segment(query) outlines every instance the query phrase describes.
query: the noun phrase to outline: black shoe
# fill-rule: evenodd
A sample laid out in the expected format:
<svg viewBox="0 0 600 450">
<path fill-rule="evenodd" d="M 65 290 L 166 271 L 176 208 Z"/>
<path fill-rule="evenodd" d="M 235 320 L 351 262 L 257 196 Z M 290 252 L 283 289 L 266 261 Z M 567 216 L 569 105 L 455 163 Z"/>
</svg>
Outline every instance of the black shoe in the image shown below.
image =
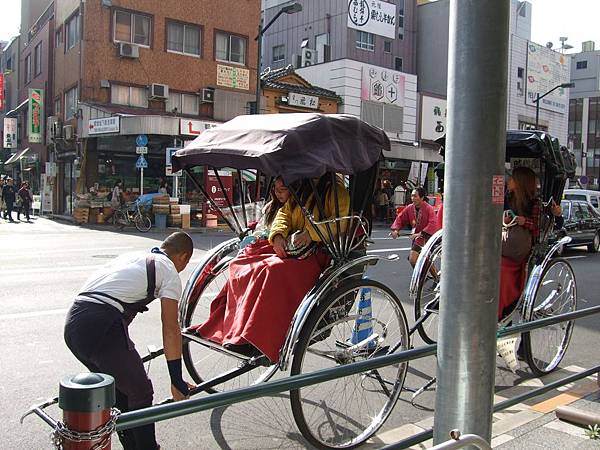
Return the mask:
<svg viewBox="0 0 600 450">
<path fill-rule="evenodd" d="M 224 344 L 223 347 L 228 350 L 245 356 L 252 357 L 258 356 L 262 354 L 256 347 L 251 344 Z"/>
</svg>

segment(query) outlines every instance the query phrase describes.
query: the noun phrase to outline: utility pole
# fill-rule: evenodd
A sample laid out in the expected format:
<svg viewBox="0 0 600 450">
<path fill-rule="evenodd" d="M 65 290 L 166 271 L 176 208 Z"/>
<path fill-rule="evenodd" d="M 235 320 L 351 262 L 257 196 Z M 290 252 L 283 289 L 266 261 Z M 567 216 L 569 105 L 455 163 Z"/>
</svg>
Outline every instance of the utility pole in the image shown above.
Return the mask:
<svg viewBox="0 0 600 450">
<path fill-rule="evenodd" d="M 497 313 L 498 309 L 501 227 L 503 205 L 504 165 L 505 155 L 509 21 L 509 2 L 493 0 L 450 0 L 450 15 L 448 89 L 448 123 L 446 141 L 444 229 L 440 321 L 437 361 L 437 389 L 434 425 L 434 445 L 447 441 L 452 428 L 478 435 L 490 442 L 495 374 Z M 500 191 L 492 189 L 500 183 Z"/>
</svg>

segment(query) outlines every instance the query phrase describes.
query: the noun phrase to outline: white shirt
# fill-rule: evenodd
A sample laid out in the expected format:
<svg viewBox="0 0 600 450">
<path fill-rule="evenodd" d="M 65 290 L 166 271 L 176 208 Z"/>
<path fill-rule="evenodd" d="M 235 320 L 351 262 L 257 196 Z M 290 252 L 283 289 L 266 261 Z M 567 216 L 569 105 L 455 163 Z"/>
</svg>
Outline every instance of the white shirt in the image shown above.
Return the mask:
<svg viewBox="0 0 600 450">
<path fill-rule="evenodd" d="M 92 275 L 85 283 L 79 292 L 101 292 L 116 298 L 125 303 L 136 303 L 146 298 L 148 285 L 147 281 L 146 264 L 147 253 L 141 254 L 137 253 L 124 255 L 118 258 L 109 265 L 104 267 Z M 155 275 L 156 281 L 155 298 L 167 298 L 179 301 L 182 294 L 182 286 L 180 278 L 174 264 L 167 256 L 160 254 L 154 254 L 155 262 Z M 95 303 L 106 303 L 115 306 L 119 311 L 123 312 L 122 306 L 106 297 L 99 296 L 103 301 L 96 300 L 86 296 L 77 296 L 78 300 L 87 301 Z"/>
</svg>

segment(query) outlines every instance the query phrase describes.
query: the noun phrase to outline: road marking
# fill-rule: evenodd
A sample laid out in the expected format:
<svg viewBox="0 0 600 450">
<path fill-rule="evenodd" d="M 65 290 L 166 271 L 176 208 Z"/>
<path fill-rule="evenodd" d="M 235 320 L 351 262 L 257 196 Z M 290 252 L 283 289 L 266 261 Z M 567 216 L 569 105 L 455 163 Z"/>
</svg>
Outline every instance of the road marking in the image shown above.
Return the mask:
<svg viewBox="0 0 600 450">
<path fill-rule="evenodd" d="M 75 249 L 53 250 L 44 251 L 40 251 L 33 249 L 26 250 L 20 249 L 24 252 L 20 255 L 4 255 L 0 256 L 0 260 L 14 260 L 17 256 L 26 257 L 45 255 L 51 255 L 67 253 L 82 252 L 100 252 L 112 250 L 123 250 L 134 249 L 135 247 L 128 246 L 126 247 L 113 247 L 91 248 L 84 247 Z M 32 253 L 27 253 L 29 251 Z"/>
<path fill-rule="evenodd" d="M 568 391 L 549 399 L 531 406 L 532 410 L 543 413 L 548 413 L 554 410 L 559 406 L 567 405 L 588 395 L 598 390 L 598 386 L 596 381 L 590 381 L 582 385 L 573 388 Z"/>
<path fill-rule="evenodd" d="M 412 249 L 410 247 L 406 247 L 404 248 L 394 248 L 384 249 L 372 250 L 368 250 L 367 253 L 383 253 L 397 251 L 407 251 Z"/>
<path fill-rule="evenodd" d="M 52 315 L 59 315 L 66 314 L 68 310 L 67 308 L 62 308 L 64 309 L 59 309 L 42 311 L 38 311 L 23 313 L 17 313 L 0 315 L 0 320 L 18 319 L 27 318 L 38 317 Z"/>
<path fill-rule="evenodd" d="M 95 271 L 106 266 L 103 264 L 101 265 L 71 266 L 63 267 L 29 267 L 21 269 L 2 270 L 2 275 L 19 275 L 26 276 L 32 273 L 64 273 L 68 272 L 89 271 Z"/>
</svg>

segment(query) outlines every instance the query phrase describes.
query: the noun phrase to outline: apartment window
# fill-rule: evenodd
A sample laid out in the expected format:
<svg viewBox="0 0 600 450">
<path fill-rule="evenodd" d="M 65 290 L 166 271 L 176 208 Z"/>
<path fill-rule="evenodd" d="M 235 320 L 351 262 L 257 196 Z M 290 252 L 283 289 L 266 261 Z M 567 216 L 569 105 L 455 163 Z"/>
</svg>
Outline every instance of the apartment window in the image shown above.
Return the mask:
<svg viewBox="0 0 600 450">
<path fill-rule="evenodd" d="M 404 0 L 400 0 L 398 4 L 398 25 L 399 33 L 398 37 L 402 40 L 403 39 L 404 17 Z"/>
<path fill-rule="evenodd" d="M 200 26 L 180 23 L 176 22 L 168 22 L 167 27 L 167 51 L 176 52 L 194 56 L 201 56 L 201 30 Z"/>
<path fill-rule="evenodd" d="M 151 21 L 151 17 L 141 14 L 117 10 L 114 14 L 114 34 L 113 38 L 114 42 L 119 42 L 130 43 L 148 47 L 150 46 Z"/>
<path fill-rule="evenodd" d="M 13 70 L 12 58 L 10 57 L 8 57 L 6 61 L 6 66 L 5 71 L 9 72 Z"/>
<path fill-rule="evenodd" d="M 66 49 L 67 51 L 75 46 L 78 41 L 79 37 L 79 14 L 77 13 L 65 23 L 65 31 Z"/>
<path fill-rule="evenodd" d="M 216 32 L 216 59 L 219 61 L 226 61 L 245 65 L 247 41 L 246 39 L 238 36 L 223 32 Z"/>
<path fill-rule="evenodd" d="M 169 97 L 167 101 L 166 108 L 167 112 L 172 112 L 181 114 L 194 115 L 199 115 L 200 103 L 198 95 L 192 94 L 174 93 L 170 92 Z"/>
<path fill-rule="evenodd" d="M 63 31 L 62 27 L 60 28 L 58 28 L 55 33 L 55 48 L 60 48 L 63 42 L 63 35 L 62 31 Z"/>
<path fill-rule="evenodd" d="M 54 114 L 55 116 L 59 116 L 61 112 L 61 101 L 60 97 L 59 97 L 55 99 L 54 104 Z"/>
<path fill-rule="evenodd" d="M 136 87 L 111 84 L 111 103 L 128 106 L 147 108 L 148 106 L 148 96 L 147 89 L 145 88 Z"/>
<path fill-rule="evenodd" d="M 392 45 L 391 41 L 384 41 L 384 52 L 387 53 L 391 53 L 391 43 Z"/>
<path fill-rule="evenodd" d="M 517 72 L 517 96 L 521 97 L 524 96 L 524 68 L 520 67 L 518 67 Z"/>
<path fill-rule="evenodd" d="M 519 16 L 524 17 L 528 16 L 527 15 L 527 7 L 525 3 L 526 2 L 520 2 L 518 7 L 519 11 Z"/>
<path fill-rule="evenodd" d="M 272 59 L 273 63 L 283 61 L 285 60 L 285 46 L 283 45 L 278 45 L 273 47 L 272 52 Z"/>
<path fill-rule="evenodd" d="M 331 48 L 329 44 L 329 33 L 324 33 L 316 36 L 315 41 L 316 48 L 317 54 L 317 62 L 321 63 L 330 61 L 331 57 Z"/>
<path fill-rule="evenodd" d="M 30 55 L 26 56 L 25 60 L 24 71 L 24 80 L 25 84 L 29 83 L 32 79 L 32 68 L 31 53 Z"/>
<path fill-rule="evenodd" d="M 67 91 L 64 96 L 65 100 L 65 120 L 72 118 L 76 115 L 78 106 L 77 102 L 78 102 L 78 87 L 74 87 Z"/>
<path fill-rule="evenodd" d="M 576 69 L 587 69 L 587 60 L 582 60 L 584 61 L 580 61 L 576 62 Z"/>
<path fill-rule="evenodd" d="M 374 43 L 374 34 L 369 33 L 361 31 L 357 31 L 357 35 L 356 46 L 357 48 L 370 51 L 374 51 L 375 46 Z"/>
<path fill-rule="evenodd" d="M 37 76 L 41 74 L 42 70 L 42 44 L 41 42 L 36 45 L 36 46 L 34 50 L 34 76 Z"/>
<path fill-rule="evenodd" d="M 383 129 L 388 132 L 395 133 L 403 133 L 403 108 L 393 105 L 381 102 L 367 101 L 361 101 L 361 119 L 366 122 L 372 125 Z"/>
<path fill-rule="evenodd" d="M 400 57 L 395 57 L 395 59 L 394 70 L 402 72 L 403 70 L 403 59 Z"/>
</svg>

